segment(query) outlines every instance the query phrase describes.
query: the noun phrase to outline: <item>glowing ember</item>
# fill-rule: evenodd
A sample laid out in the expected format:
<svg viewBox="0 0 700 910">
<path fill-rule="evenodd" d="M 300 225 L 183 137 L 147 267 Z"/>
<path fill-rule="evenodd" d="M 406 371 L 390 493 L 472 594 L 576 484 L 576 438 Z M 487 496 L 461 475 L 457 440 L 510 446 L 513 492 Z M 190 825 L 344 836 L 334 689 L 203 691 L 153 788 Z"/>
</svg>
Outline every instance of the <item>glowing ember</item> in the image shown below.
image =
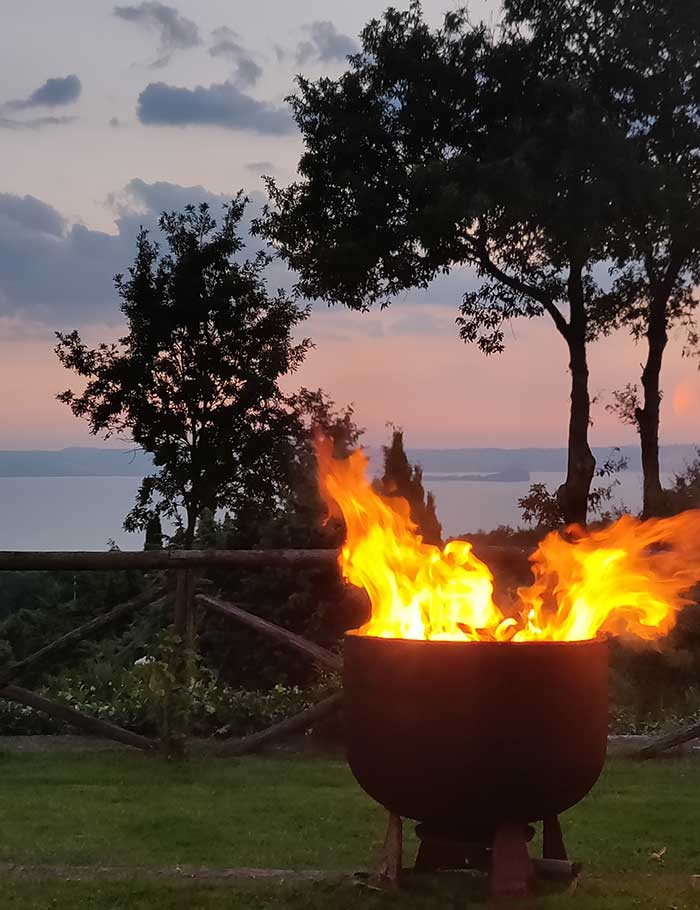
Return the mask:
<svg viewBox="0 0 700 910">
<path fill-rule="evenodd" d="M 358 631 L 368 636 L 435 640 L 570 641 L 594 638 L 599 632 L 626 633 L 649 639 L 669 632 L 678 610 L 689 601 L 684 595 L 700 577 L 700 510 L 687 511 L 671 518 L 641 522 L 627 515 L 605 529 L 589 532 L 572 526 L 563 537 L 558 531 L 547 535 L 531 558 L 534 580 L 528 588 L 519 589 L 510 617 L 505 615 L 493 601 L 493 577 L 488 567 L 474 555 L 470 542 L 452 541 L 442 549 L 422 542 L 409 515 L 409 504 L 400 498 L 387 499 L 376 493 L 366 478 L 367 459 L 359 449 L 346 460 L 334 460 L 330 441 L 318 440 L 317 451 L 320 492 L 331 514 L 343 518 L 348 532 L 339 560 L 344 578 L 367 592 L 372 606 L 371 620 Z"/>
</svg>

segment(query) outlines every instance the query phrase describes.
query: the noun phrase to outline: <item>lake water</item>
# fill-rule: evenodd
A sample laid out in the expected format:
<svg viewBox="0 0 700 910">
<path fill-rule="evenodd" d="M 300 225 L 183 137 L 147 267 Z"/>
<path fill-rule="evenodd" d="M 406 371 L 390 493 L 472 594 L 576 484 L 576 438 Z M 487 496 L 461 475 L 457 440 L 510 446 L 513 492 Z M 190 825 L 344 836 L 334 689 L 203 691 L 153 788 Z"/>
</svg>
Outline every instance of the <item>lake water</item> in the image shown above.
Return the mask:
<svg viewBox="0 0 700 910">
<path fill-rule="evenodd" d="M 0 550 L 105 550 L 110 538 L 122 549 L 140 549 L 143 544 L 143 534 L 125 534 L 120 525 L 132 504 L 141 479 L 134 477 L 14 477 L 0 479 Z M 559 473 L 532 473 L 529 481 L 507 483 L 470 481 L 428 481 L 425 486 L 434 492 L 445 536 L 481 529 L 491 529 L 502 524 L 517 525 L 521 519 L 516 500 L 526 493 L 531 483 L 542 482 L 554 490 L 563 478 Z M 623 472 L 615 499 L 635 511 L 641 502 L 641 473 Z"/>
<path fill-rule="evenodd" d="M 517 526 L 522 523 L 521 513 L 516 501 L 525 495 L 533 483 L 544 483 L 552 492 L 564 481 L 564 474 L 556 472 L 532 472 L 528 481 L 504 483 L 497 482 L 426 481 L 426 488 L 432 490 L 435 496 L 438 516 L 442 524 L 444 536 L 450 536 L 477 530 L 490 530 L 501 525 Z M 632 512 L 641 509 L 642 497 L 642 473 L 626 471 L 617 475 L 620 482 L 615 489 L 611 505 L 623 505 Z M 662 475 L 662 482 L 669 483 L 672 475 Z M 596 481 L 596 485 L 604 485 L 606 481 Z"/>
</svg>

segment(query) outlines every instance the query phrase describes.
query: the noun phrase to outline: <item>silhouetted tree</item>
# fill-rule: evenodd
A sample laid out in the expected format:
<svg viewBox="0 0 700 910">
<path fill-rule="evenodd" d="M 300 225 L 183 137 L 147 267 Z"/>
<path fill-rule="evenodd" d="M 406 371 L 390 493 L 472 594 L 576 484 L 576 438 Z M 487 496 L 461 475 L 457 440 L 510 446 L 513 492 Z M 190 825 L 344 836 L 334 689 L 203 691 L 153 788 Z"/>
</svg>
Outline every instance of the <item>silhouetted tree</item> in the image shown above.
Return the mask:
<svg viewBox="0 0 700 910">
<path fill-rule="evenodd" d="M 115 280 L 128 332 L 116 343 L 89 349 L 76 331 L 58 335 L 57 353 L 63 365 L 88 381 L 84 393 L 68 391 L 58 396 L 78 416 L 87 419 L 92 433 L 107 438 L 116 433 L 128 433 L 136 444 L 153 455 L 157 471 L 144 479 L 125 526 L 128 530 L 145 529 L 155 514 L 173 518 L 181 529 L 181 545 L 191 547 L 197 522 L 203 510 L 271 511 L 289 479 L 296 416 L 278 382 L 298 367 L 311 342 L 294 340 L 293 331 L 307 314 L 281 291 L 270 297 L 262 274 L 271 259 L 261 251 L 251 260 L 239 261 L 243 245 L 237 230 L 247 201 L 240 194 L 225 209 L 219 228 L 205 204 L 162 216 L 159 223 L 169 249 L 164 255 L 143 229 L 138 236 L 136 259 L 127 279 L 120 275 Z"/>
<path fill-rule="evenodd" d="M 617 396 L 615 410 L 637 428 L 640 438 L 644 483 L 643 516 L 664 514 L 672 505 L 661 485 L 659 459 L 660 374 L 670 326 L 674 323 L 686 324 L 691 342 L 697 337 L 692 318 L 698 300 L 693 290 L 700 279 L 700 79 L 697 62 L 700 57 L 700 4 L 683 0 L 570 0 L 564 4 L 545 0 L 505 0 L 506 26 L 517 36 L 525 26 L 544 74 L 555 80 L 562 73 L 588 87 L 606 113 L 606 119 L 616 123 L 632 153 L 624 156 L 617 182 L 623 192 L 609 248 L 615 278 L 611 293 L 600 298 L 609 315 L 611 310 L 617 315 L 612 325 L 629 327 L 635 338 L 645 341 L 646 355 L 641 378 L 641 391 L 631 384 Z"/>
<path fill-rule="evenodd" d="M 396 496 L 405 499 L 409 504 L 411 518 L 425 542 L 440 547 L 442 543 L 442 529 L 436 513 L 435 500 L 432 492 L 425 493 L 422 480 L 422 468 L 418 465 L 411 465 L 405 452 L 402 430 L 393 428 L 391 444 L 383 447 L 383 474 L 375 484 L 377 489 L 383 496 L 390 497 Z"/>
<path fill-rule="evenodd" d="M 512 318 L 548 315 L 567 345 L 571 378 L 567 477 L 557 496 L 566 520 L 584 522 L 595 463 L 588 441 L 590 409 L 586 344 L 601 328 L 605 308 L 597 306 L 595 323 L 589 313 L 599 293 L 592 266 L 605 257 L 609 227 L 616 214 L 618 186 L 613 176 L 624 166 L 625 137 L 584 83 L 542 72 L 540 47 L 521 36 L 495 41 L 485 28 L 470 25 L 465 10 L 447 14 L 441 29 L 431 30 L 423 20 L 419 2 L 406 11 L 389 10 L 381 21 L 371 21 L 362 32 L 362 50 L 339 79 L 299 80 L 299 92 L 290 102 L 306 148 L 299 164 L 300 180 L 283 189 L 268 180 L 271 206 L 255 227 L 269 238 L 300 277 L 299 288 L 305 295 L 358 309 L 386 303 L 405 289 L 427 286 L 436 275 L 469 263 L 481 279 L 480 287 L 464 295 L 459 322 L 462 338 L 489 354 L 504 349 L 504 324 Z"/>
<path fill-rule="evenodd" d="M 676 474 L 673 479 L 673 484 L 669 493 L 671 510 L 676 512 L 688 509 L 700 508 L 700 447 L 696 452 L 695 457 L 682 471 Z"/>
<path fill-rule="evenodd" d="M 163 548 L 163 539 L 164 537 L 161 520 L 159 515 L 153 515 L 147 520 L 145 536 L 144 550 L 159 550 Z"/>
<path fill-rule="evenodd" d="M 273 516 L 259 516 L 253 520 L 232 514 L 216 518 L 206 511 L 198 523 L 197 547 L 337 548 L 343 543 L 345 531 L 342 521 L 327 520 L 327 509 L 319 497 L 313 436 L 319 431 L 333 440 L 336 456 L 343 457 L 356 448 L 363 430 L 355 423 L 352 407 L 339 407 L 321 390 L 302 389 L 291 398 L 297 420 L 289 485 Z M 226 598 L 249 607 L 259 615 L 334 649 L 343 631 L 361 625 L 368 618 L 368 602 L 362 593 L 344 583 L 335 564 L 304 569 L 278 569 L 272 572 L 213 570 L 208 575 L 220 588 Z M 259 688 L 282 682 L 307 683 L 316 678 L 318 672 L 306 662 L 287 650 L 270 647 L 255 633 L 240 628 L 233 638 L 226 633 L 228 621 L 207 615 L 200 630 L 200 644 L 203 652 L 228 680 L 236 684 Z"/>
<path fill-rule="evenodd" d="M 567 523 L 556 498 L 543 482 L 532 483 L 525 495 L 517 500 L 524 521 L 538 531 L 548 532 L 560 528 Z M 589 493 L 588 502 L 589 511 L 594 514 L 599 521 L 611 521 L 615 511 L 607 508 L 611 502 L 616 488 L 620 485 L 620 480 L 616 475 L 627 469 L 628 461 L 615 447 L 603 463 L 597 467 L 593 476 L 608 481 L 591 488 Z"/>
</svg>

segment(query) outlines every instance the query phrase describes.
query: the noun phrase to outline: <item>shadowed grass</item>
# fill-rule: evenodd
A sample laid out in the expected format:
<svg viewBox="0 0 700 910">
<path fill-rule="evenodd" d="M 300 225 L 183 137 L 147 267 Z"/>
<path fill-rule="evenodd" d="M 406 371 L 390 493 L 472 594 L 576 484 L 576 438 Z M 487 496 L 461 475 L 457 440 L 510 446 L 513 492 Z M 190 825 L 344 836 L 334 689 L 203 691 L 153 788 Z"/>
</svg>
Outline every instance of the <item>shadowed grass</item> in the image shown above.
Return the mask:
<svg viewBox="0 0 700 910">
<path fill-rule="evenodd" d="M 418 883 L 411 883 L 399 893 L 384 893 L 367 891 L 347 885 L 336 886 L 325 884 L 302 885 L 247 883 L 215 885 L 125 883 L 121 884 L 54 882 L 50 883 L 2 882 L 2 910 L 153 910 L 299 910 L 445 910 L 462 910 L 471 905 L 485 906 L 482 888 L 477 896 L 469 882 L 448 876 L 426 878 Z M 544 894 L 530 900 L 517 902 L 516 907 L 555 910 L 574 907 L 578 910 L 630 910 L 635 907 L 644 910 L 697 910 L 700 906 L 700 892 L 691 888 L 688 881 L 669 876 L 651 878 L 633 876 L 581 883 L 574 896 L 567 891 Z"/>
</svg>

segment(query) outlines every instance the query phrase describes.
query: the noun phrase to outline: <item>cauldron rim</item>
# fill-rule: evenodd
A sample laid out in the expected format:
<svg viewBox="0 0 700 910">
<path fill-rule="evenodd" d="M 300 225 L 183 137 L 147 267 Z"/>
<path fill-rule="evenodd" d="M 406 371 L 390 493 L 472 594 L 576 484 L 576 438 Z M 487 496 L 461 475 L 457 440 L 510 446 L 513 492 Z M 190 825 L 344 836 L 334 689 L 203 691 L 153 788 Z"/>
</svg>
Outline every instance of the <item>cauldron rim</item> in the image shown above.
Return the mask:
<svg viewBox="0 0 700 910">
<path fill-rule="evenodd" d="M 521 649 L 537 647 L 542 648 L 564 647 L 569 648 L 606 644 L 609 637 L 601 632 L 591 638 L 567 641 L 557 640 L 496 641 L 478 641 L 443 639 L 421 639 L 374 635 L 361 633 L 360 629 L 351 629 L 344 633 L 345 638 L 362 639 L 385 642 L 387 647 L 395 646 L 400 647 L 409 644 L 414 646 L 453 648 L 478 647 L 482 649 Z"/>
</svg>

